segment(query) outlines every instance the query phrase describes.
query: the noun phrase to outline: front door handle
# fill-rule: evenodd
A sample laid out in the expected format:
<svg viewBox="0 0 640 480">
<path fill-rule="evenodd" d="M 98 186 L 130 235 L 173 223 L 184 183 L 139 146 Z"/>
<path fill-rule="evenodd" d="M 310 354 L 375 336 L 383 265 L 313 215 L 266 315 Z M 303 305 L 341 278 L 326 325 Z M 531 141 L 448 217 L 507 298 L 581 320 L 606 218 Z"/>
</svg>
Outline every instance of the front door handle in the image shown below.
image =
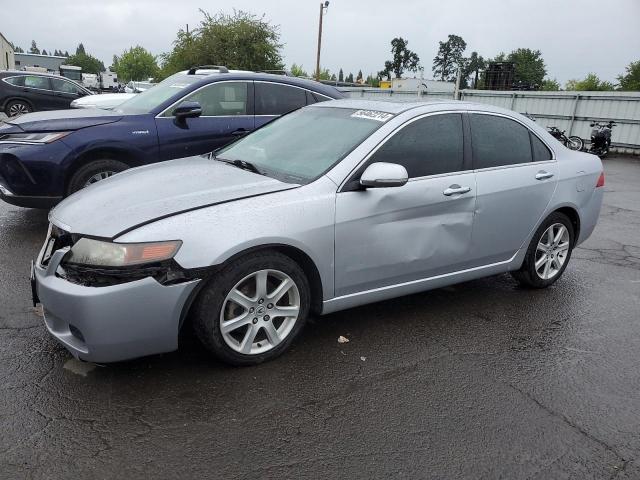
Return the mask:
<svg viewBox="0 0 640 480">
<path fill-rule="evenodd" d="M 555 175 L 554 174 L 550 172 L 547 172 L 543 170 L 542 170 L 538 172 L 535 177 L 536 180 L 543 180 L 551 178 Z"/>
<path fill-rule="evenodd" d="M 231 131 L 231 135 L 236 136 L 240 136 L 245 135 L 250 132 L 250 130 L 242 128 L 240 128 L 236 130 L 232 132 Z"/>
<path fill-rule="evenodd" d="M 462 187 L 456 184 L 452 185 L 443 191 L 443 195 L 448 196 L 450 196 L 458 194 L 463 194 L 467 193 L 471 191 L 471 187 Z"/>
</svg>

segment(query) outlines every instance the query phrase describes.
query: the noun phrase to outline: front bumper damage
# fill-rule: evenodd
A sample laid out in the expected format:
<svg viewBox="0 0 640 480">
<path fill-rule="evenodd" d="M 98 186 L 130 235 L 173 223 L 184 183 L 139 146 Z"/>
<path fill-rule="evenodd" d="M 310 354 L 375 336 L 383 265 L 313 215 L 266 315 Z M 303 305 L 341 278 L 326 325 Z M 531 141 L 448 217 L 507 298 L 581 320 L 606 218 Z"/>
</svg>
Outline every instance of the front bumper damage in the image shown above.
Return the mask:
<svg viewBox="0 0 640 480">
<path fill-rule="evenodd" d="M 167 285 L 163 285 L 151 277 L 108 286 L 87 286 L 73 283 L 61 277 L 56 273 L 68 248 L 56 250 L 44 266 L 41 262 L 46 248 L 46 243 L 33 267 L 34 300 L 39 300 L 43 306 L 45 325 L 50 333 L 76 357 L 82 360 L 103 363 L 125 360 L 148 355 L 172 351 L 178 349 L 178 335 L 183 312 L 189 305 L 195 289 L 201 280 L 197 279 Z"/>
</svg>

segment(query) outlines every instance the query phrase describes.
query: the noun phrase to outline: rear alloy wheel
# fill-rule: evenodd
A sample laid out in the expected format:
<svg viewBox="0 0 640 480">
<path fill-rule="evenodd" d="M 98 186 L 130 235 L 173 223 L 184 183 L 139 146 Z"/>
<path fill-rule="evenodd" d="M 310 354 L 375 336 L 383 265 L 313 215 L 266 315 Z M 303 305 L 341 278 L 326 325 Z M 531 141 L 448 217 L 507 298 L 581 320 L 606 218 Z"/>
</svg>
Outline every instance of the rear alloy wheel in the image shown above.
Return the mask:
<svg viewBox="0 0 640 480">
<path fill-rule="evenodd" d="M 14 100 L 7 103 L 5 108 L 5 112 L 8 117 L 14 117 L 22 115 L 31 112 L 32 110 L 31 106 L 27 102 L 20 100 Z"/>
<path fill-rule="evenodd" d="M 200 340 L 212 353 L 225 362 L 235 365 L 252 365 L 274 358 L 287 349 L 304 325 L 310 304 L 308 281 L 299 265 L 290 258 L 277 252 L 265 251 L 251 254 L 233 262 L 227 266 L 204 288 L 195 304 L 194 327 Z"/>
<path fill-rule="evenodd" d="M 512 274 L 517 281 L 525 286 L 535 288 L 544 288 L 554 283 L 562 274 L 567 265 L 571 255 L 574 243 L 574 233 L 573 226 L 567 216 L 556 211 L 548 217 L 538 229 L 534 235 L 528 248 L 522 268 Z"/>
<path fill-rule="evenodd" d="M 93 160 L 83 166 L 75 172 L 69 181 L 67 191 L 67 196 L 90 185 L 110 177 L 129 168 L 128 164 L 118 161 L 109 159 Z"/>
</svg>

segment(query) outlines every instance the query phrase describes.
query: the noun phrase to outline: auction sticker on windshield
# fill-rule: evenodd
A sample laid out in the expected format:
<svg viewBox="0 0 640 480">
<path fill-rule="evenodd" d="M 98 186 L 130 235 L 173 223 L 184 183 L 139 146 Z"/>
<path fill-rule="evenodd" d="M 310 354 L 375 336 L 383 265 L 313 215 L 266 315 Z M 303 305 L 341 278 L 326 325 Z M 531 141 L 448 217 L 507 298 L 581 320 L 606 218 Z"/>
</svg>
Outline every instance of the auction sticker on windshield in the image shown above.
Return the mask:
<svg viewBox="0 0 640 480">
<path fill-rule="evenodd" d="M 372 110 L 358 110 L 351 115 L 351 117 L 356 118 L 361 118 L 379 121 L 384 122 L 393 117 L 393 114 L 385 112 Z"/>
</svg>

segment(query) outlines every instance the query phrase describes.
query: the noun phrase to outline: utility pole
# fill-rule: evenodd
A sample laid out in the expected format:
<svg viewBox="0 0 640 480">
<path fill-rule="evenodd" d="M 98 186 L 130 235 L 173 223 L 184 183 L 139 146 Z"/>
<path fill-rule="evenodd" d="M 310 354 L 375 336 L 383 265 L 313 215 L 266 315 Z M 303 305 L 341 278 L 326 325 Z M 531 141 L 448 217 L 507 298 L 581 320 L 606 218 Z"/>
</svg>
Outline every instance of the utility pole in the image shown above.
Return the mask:
<svg viewBox="0 0 640 480">
<path fill-rule="evenodd" d="M 329 5 L 329 0 L 320 3 L 319 23 L 318 40 L 317 51 L 316 74 L 316 81 L 319 81 L 320 77 L 320 59 L 321 47 L 322 31 L 323 15 L 325 11 Z"/>
</svg>

